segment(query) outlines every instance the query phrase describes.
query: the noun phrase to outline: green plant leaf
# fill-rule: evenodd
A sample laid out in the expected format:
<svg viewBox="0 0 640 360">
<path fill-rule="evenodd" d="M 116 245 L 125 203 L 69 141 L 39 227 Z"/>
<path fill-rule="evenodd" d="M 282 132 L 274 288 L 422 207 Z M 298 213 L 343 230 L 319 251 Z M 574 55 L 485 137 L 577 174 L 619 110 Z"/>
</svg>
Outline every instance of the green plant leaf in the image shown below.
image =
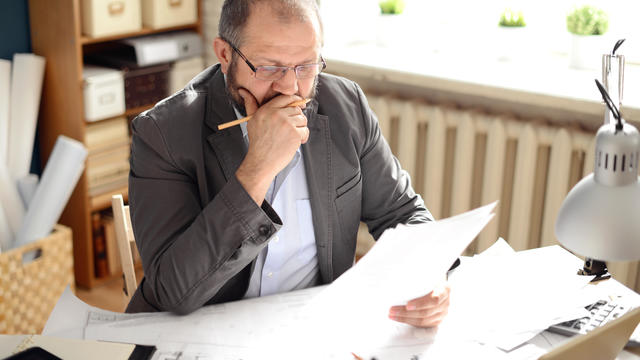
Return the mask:
<svg viewBox="0 0 640 360">
<path fill-rule="evenodd" d="M 379 3 L 380 9 L 382 14 L 400 14 L 404 11 L 405 5 L 405 1 L 403 0 L 380 0 Z"/>
<path fill-rule="evenodd" d="M 603 10 L 590 5 L 586 5 L 578 8 L 575 8 L 568 14 L 566 19 L 567 25 L 567 30 L 572 33 L 578 35 L 601 35 L 607 32 L 609 24 L 608 14 Z"/>
<path fill-rule="evenodd" d="M 505 27 L 523 27 L 526 25 L 522 11 L 515 11 L 511 9 L 506 9 L 501 15 L 499 25 Z"/>
</svg>

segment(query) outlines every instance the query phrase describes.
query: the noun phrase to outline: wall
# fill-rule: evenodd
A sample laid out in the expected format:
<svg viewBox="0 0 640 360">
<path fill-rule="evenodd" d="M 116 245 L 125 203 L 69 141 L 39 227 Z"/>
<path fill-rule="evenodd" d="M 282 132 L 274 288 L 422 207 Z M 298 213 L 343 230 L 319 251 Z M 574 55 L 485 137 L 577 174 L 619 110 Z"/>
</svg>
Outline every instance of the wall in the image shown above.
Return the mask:
<svg viewBox="0 0 640 360">
<path fill-rule="evenodd" d="M 28 0 L 1 0 L 0 11 L 0 58 L 5 59 L 11 59 L 14 53 L 19 52 L 31 52 L 28 7 Z"/>
<path fill-rule="evenodd" d="M 26 53 L 31 52 L 30 27 L 28 9 L 28 0 L 0 0 L 0 59 L 12 60 L 14 53 Z M 37 133 L 34 143 L 33 157 L 30 171 L 39 175 L 41 172 Z"/>
</svg>

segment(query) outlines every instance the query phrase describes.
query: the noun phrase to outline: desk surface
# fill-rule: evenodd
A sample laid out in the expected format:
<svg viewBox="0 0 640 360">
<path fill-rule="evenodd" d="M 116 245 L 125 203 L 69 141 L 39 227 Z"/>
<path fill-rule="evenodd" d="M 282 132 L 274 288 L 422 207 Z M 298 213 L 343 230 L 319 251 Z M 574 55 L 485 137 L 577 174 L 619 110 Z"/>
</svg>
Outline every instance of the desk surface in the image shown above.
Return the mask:
<svg viewBox="0 0 640 360">
<path fill-rule="evenodd" d="M 321 292 L 328 288 L 324 286 L 299 291 L 205 307 L 187 316 L 178 316 L 166 313 L 134 314 L 119 314 L 97 309 L 83 303 L 69 291 L 65 293 L 54 310 L 43 334 L 53 336 L 136 343 L 146 345 L 157 345 L 159 354 L 171 356 L 177 353 L 197 355 L 215 355 L 215 359 L 236 359 L 240 356 L 246 359 L 263 359 L 266 351 L 272 350 L 280 358 L 287 358 L 287 349 L 299 349 L 295 345 L 303 346 L 306 351 L 315 354 L 327 349 L 332 335 L 339 334 L 339 328 L 349 327 L 349 323 L 333 323 L 333 327 L 317 334 L 306 325 L 315 324 L 313 317 L 298 311 L 316 299 Z M 530 359 L 568 339 L 561 336 L 544 332 L 512 352 L 506 353 L 494 347 L 455 337 L 446 337 L 446 331 L 441 329 L 419 329 L 391 322 L 375 324 L 391 327 L 371 329 L 376 333 L 385 334 L 387 341 L 371 341 L 376 346 L 371 352 L 358 354 L 368 359 L 373 354 L 378 360 L 412 358 L 412 354 L 422 354 L 430 358 Z M 626 294 L 640 305 L 640 296 L 613 279 L 587 286 L 593 296 Z M 349 353 L 355 349 L 345 348 L 343 342 L 336 345 L 332 357 L 322 356 L 318 358 L 353 359 Z M 640 359 L 638 355 L 624 351 L 618 359 Z M 476 292 L 476 300 L 489 294 Z M 461 294 L 465 292 L 453 287 L 453 294 Z M 471 264 L 464 261 L 457 271 Z M 545 249 L 537 249 L 541 255 Z"/>
</svg>

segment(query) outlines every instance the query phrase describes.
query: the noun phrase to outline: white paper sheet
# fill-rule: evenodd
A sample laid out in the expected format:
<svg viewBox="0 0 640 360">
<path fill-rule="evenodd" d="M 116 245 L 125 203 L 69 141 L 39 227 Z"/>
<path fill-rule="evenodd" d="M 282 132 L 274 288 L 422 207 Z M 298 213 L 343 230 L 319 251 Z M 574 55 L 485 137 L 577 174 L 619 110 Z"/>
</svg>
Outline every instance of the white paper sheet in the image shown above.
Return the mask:
<svg viewBox="0 0 640 360">
<path fill-rule="evenodd" d="M 397 346 L 411 346 L 432 343 L 438 334 L 435 330 L 419 329 L 390 320 L 387 315 L 392 305 L 404 305 L 409 300 L 426 295 L 445 280 L 447 271 L 461 253 L 493 217 L 491 213 L 496 203 L 485 206 L 451 218 L 418 225 L 400 225 L 385 232 L 374 247 L 353 267 L 345 273 L 314 299 L 305 311 L 308 313 L 304 333 L 309 336 L 296 342 L 299 347 L 310 349 L 320 344 L 304 341 L 323 337 L 322 345 L 342 353 L 353 351 L 365 354 L 373 354 L 380 349 Z M 312 352 L 316 353 L 319 359 L 328 354 L 323 354 L 324 348 L 314 348 Z"/>
<path fill-rule="evenodd" d="M 20 246 L 48 235 L 59 218 L 84 168 L 84 162 L 88 152 L 82 143 L 64 136 L 59 136 L 43 172 L 42 177 L 24 218 L 23 223 L 16 237 L 15 246 Z"/>
<path fill-rule="evenodd" d="M 30 168 L 41 95 L 45 66 L 45 58 L 32 54 L 15 54 L 13 58 L 13 65 L 11 83 L 10 117 L 8 146 L 8 169 L 14 180 L 27 175 Z"/>
<path fill-rule="evenodd" d="M 8 143 L 10 107 L 10 97 L 11 75 L 11 62 L 0 58 L 0 163 L 7 164 Z"/>
<path fill-rule="evenodd" d="M 440 327 L 443 332 L 452 332 L 463 338 L 494 345 L 505 350 L 510 350 L 530 339 L 553 324 L 567 320 L 567 316 L 571 317 L 584 315 L 584 304 L 581 290 L 590 282 L 590 277 L 576 275 L 576 270 L 582 265 L 582 261 L 558 246 L 553 246 L 498 256 L 477 256 L 462 264 L 450 278 L 451 285 L 455 290 L 451 302 L 449 314 Z M 475 319 L 464 327 L 459 326 L 468 318 Z"/>
</svg>

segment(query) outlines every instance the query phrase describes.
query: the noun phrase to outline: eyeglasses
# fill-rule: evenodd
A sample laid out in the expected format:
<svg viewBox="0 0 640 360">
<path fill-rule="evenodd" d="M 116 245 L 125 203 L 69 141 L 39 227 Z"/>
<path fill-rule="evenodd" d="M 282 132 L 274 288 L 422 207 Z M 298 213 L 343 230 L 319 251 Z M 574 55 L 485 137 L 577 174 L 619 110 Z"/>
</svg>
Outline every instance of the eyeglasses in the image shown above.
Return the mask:
<svg viewBox="0 0 640 360">
<path fill-rule="evenodd" d="M 326 64 L 322 56 L 320 58 L 321 62 L 317 63 L 297 65 L 292 67 L 280 66 L 254 66 L 241 51 L 228 41 L 225 40 L 231 47 L 245 62 L 254 73 L 255 77 L 258 79 L 268 81 L 277 81 L 284 77 L 289 69 L 293 69 L 298 79 L 303 79 L 315 77 L 326 68 Z"/>
</svg>

